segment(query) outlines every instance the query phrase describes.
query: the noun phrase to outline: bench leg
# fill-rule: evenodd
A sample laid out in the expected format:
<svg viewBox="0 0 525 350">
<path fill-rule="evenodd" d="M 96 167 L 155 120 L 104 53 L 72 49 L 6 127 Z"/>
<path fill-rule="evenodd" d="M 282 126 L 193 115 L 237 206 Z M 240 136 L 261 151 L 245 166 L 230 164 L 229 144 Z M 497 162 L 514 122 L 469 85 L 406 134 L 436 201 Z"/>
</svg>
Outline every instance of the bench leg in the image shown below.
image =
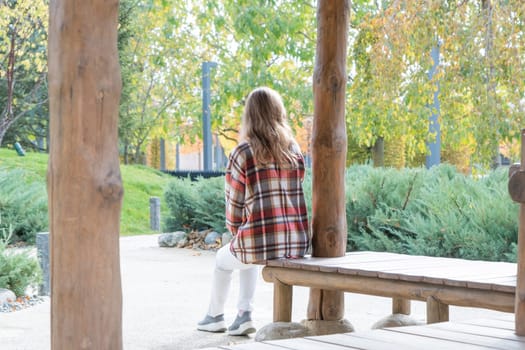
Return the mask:
<svg viewBox="0 0 525 350">
<path fill-rule="evenodd" d="M 274 279 L 274 294 L 273 317 L 273 322 L 291 322 L 292 307 L 293 287 L 289 285 L 283 283 L 277 279 Z"/>
<path fill-rule="evenodd" d="M 397 298 L 392 298 L 392 314 L 399 314 L 410 315 L 411 311 L 411 302 L 409 299 Z"/>
<path fill-rule="evenodd" d="M 440 302 L 435 297 L 429 296 L 426 301 L 427 311 L 427 324 L 442 322 L 449 321 L 449 306 Z"/>
</svg>

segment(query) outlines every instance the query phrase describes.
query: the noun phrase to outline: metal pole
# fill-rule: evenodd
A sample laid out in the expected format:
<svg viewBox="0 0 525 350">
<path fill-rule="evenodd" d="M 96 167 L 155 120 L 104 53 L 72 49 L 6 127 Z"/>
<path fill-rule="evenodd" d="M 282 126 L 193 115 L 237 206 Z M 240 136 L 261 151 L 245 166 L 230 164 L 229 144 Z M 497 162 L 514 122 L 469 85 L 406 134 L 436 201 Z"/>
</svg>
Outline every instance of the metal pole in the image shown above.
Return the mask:
<svg viewBox="0 0 525 350">
<path fill-rule="evenodd" d="M 426 158 L 426 167 L 430 168 L 435 165 L 440 165 L 440 159 L 441 136 L 439 120 L 438 119 L 440 114 L 439 93 L 440 87 L 439 82 L 436 82 L 436 89 L 434 93 L 433 101 L 432 112 L 431 116 L 429 120 L 429 133 L 435 135 L 435 140 L 429 143 L 428 146 L 430 150 L 430 154 Z M 438 41 L 437 45 L 432 48 L 431 52 L 431 56 L 433 60 L 433 65 L 428 74 L 429 80 L 433 78 L 439 64 L 440 51 L 439 50 L 440 44 Z"/>
<path fill-rule="evenodd" d="M 210 68 L 216 67 L 217 63 L 213 62 L 202 62 L 202 73 L 203 105 L 203 155 L 204 171 L 212 171 L 212 150 L 211 119 L 210 104 L 211 99 L 210 84 Z"/>
<path fill-rule="evenodd" d="M 160 140 L 160 170 L 166 170 L 166 166 L 165 149 L 165 140 L 166 139 L 162 138 Z"/>
<path fill-rule="evenodd" d="M 176 162 L 175 168 L 176 170 L 180 170 L 180 150 L 179 143 L 177 143 L 176 146 L 176 158 L 175 162 Z"/>
</svg>

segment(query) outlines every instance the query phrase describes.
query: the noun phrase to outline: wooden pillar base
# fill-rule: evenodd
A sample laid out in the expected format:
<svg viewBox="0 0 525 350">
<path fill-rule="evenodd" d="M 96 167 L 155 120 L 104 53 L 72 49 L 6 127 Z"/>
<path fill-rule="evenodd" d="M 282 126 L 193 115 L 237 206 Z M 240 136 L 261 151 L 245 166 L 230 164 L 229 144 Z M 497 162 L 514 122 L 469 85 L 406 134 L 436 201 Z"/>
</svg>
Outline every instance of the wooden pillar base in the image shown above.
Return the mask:
<svg viewBox="0 0 525 350">
<path fill-rule="evenodd" d="M 254 340 L 257 342 L 273 340 L 296 338 L 301 338 L 309 336 L 313 336 L 308 328 L 303 325 L 304 324 L 293 322 L 275 322 L 266 325 L 258 330 L 255 336 Z"/>
<path fill-rule="evenodd" d="M 423 325 L 424 323 L 413 318 L 405 314 L 400 313 L 396 313 L 385 317 L 381 319 L 372 325 L 371 329 L 378 329 L 389 328 L 409 326 Z"/>
<path fill-rule="evenodd" d="M 310 334 L 317 336 L 333 334 L 354 332 L 355 330 L 353 326 L 349 321 L 345 319 L 335 321 L 317 320 L 304 320 L 300 323 L 303 325 L 309 330 Z"/>
</svg>

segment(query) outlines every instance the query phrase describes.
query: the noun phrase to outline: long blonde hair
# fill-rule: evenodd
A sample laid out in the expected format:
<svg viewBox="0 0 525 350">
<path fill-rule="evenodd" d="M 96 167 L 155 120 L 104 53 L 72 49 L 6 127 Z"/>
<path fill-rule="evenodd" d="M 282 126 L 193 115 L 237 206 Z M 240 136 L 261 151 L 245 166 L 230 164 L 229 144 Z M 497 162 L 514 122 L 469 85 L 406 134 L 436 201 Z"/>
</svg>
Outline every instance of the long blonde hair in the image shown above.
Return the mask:
<svg viewBox="0 0 525 350">
<path fill-rule="evenodd" d="M 275 91 L 267 87 L 259 87 L 252 91 L 247 98 L 241 123 L 240 140 L 248 142 L 252 147 L 257 164 L 262 165 L 273 163 L 280 165 L 297 166 L 297 153 L 299 148 L 294 138 L 290 127 L 287 121 L 286 111 L 280 95 Z"/>
</svg>

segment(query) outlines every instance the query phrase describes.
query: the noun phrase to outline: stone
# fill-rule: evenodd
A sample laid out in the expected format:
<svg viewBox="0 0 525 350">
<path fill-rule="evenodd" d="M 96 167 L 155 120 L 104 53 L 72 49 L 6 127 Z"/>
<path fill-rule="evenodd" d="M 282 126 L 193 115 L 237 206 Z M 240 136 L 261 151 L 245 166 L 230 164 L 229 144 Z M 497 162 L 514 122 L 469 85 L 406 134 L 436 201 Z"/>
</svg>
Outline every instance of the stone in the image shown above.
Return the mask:
<svg viewBox="0 0 525 350">
<path fill-rule="evenodd" d="M 223 247 L 224 246 L 229 243 L 231 242 L 233 236 L 232 235 L 230 232 L 226 232 L 222 234 L 222 239 L 221 243 Z"/>
<path fill-rule="evenodd" d="M 49 251 L 50 253 L 49 244 L 49 232 L 41 232 L 36 235 L 37 256 L 42 272 L 42 281 L 39 286 L 38 291 L 39 295 L 44 295 L 49 296 L 51 292 L 50 275 L 50 266 L 49 264 L 50 260 Z"/>
<path fill-rule="evenodd" d="M 300 323 L 307 328 L 308 328 L 311 334 L 316 336 L 333 334 L 354 332 L 354 328 L 352 324 L 346 319 L 334 321 L 320 320 L 304 320 Z"/>
<path fill-rule="evenodd" d="M 160 199 L 159 197 L 150 197 L 150 228 L 154 231 L 160 232 L 161 228 Z"/>
<path fill-rule="evenodd" d="M 426 324 L 425 323 L 417 320 L 407 315 L 403 314 L 392 314 L 378 321 L 372 325 L 372 329 L 377 329 L 397 327 L 420 325 Z"/>
<path fill-rule="evenodd" d="M 189 238 L 185 237 L 179 241 L 176 246 L 178 248 L 182 248 L 186 247 L 186 246 L 188 243 L 188 239 Z"/>
<path fill-rule="evenodd" d="M 207 229 L 205 230 L 197 231 L 195 232 L 197 237 L 202 239 L 204 240 L 207 235 L 211 232 L 213 231 L 211 230 Z"/>
<path fill-rule="evenodd" d="M 294 338 L 301 337 L 311 336 L 312 335 L 308 328 L 304 326 L 299 323 L 291 322 L 292 323 L 284 322 L 275 322 L 267 325 L 258 330 L 255 336 L 254 340 L 259 342 L 263 341 Z"/>
<path fill-rule="evenodd" d="M 0 306 L 5 305 L 3 304 L 10 303 L 16 301 L 16 296 L 13 291 L 12 291 L 8 289 L 0 288 Z"/>
<path fill-rule="evenodd" d="M 180 241 L 185 240 L 187 236 L 186 232 L 180 231 L 175 231 L 177 232 L 169 233 L 165 233 L 160 235 L 158 239 L 158 243 L 160 247 L 174 247 L 178 245 Z"/>
<path fill-rule="evenodd" d="M 215 231 L 210 231 L 206 236 L 204 240 L 204 243 L 207 245 L 217 244 L 217 240 L 220 240 L 222 237 L 222 235 Z"/>
</svg>

